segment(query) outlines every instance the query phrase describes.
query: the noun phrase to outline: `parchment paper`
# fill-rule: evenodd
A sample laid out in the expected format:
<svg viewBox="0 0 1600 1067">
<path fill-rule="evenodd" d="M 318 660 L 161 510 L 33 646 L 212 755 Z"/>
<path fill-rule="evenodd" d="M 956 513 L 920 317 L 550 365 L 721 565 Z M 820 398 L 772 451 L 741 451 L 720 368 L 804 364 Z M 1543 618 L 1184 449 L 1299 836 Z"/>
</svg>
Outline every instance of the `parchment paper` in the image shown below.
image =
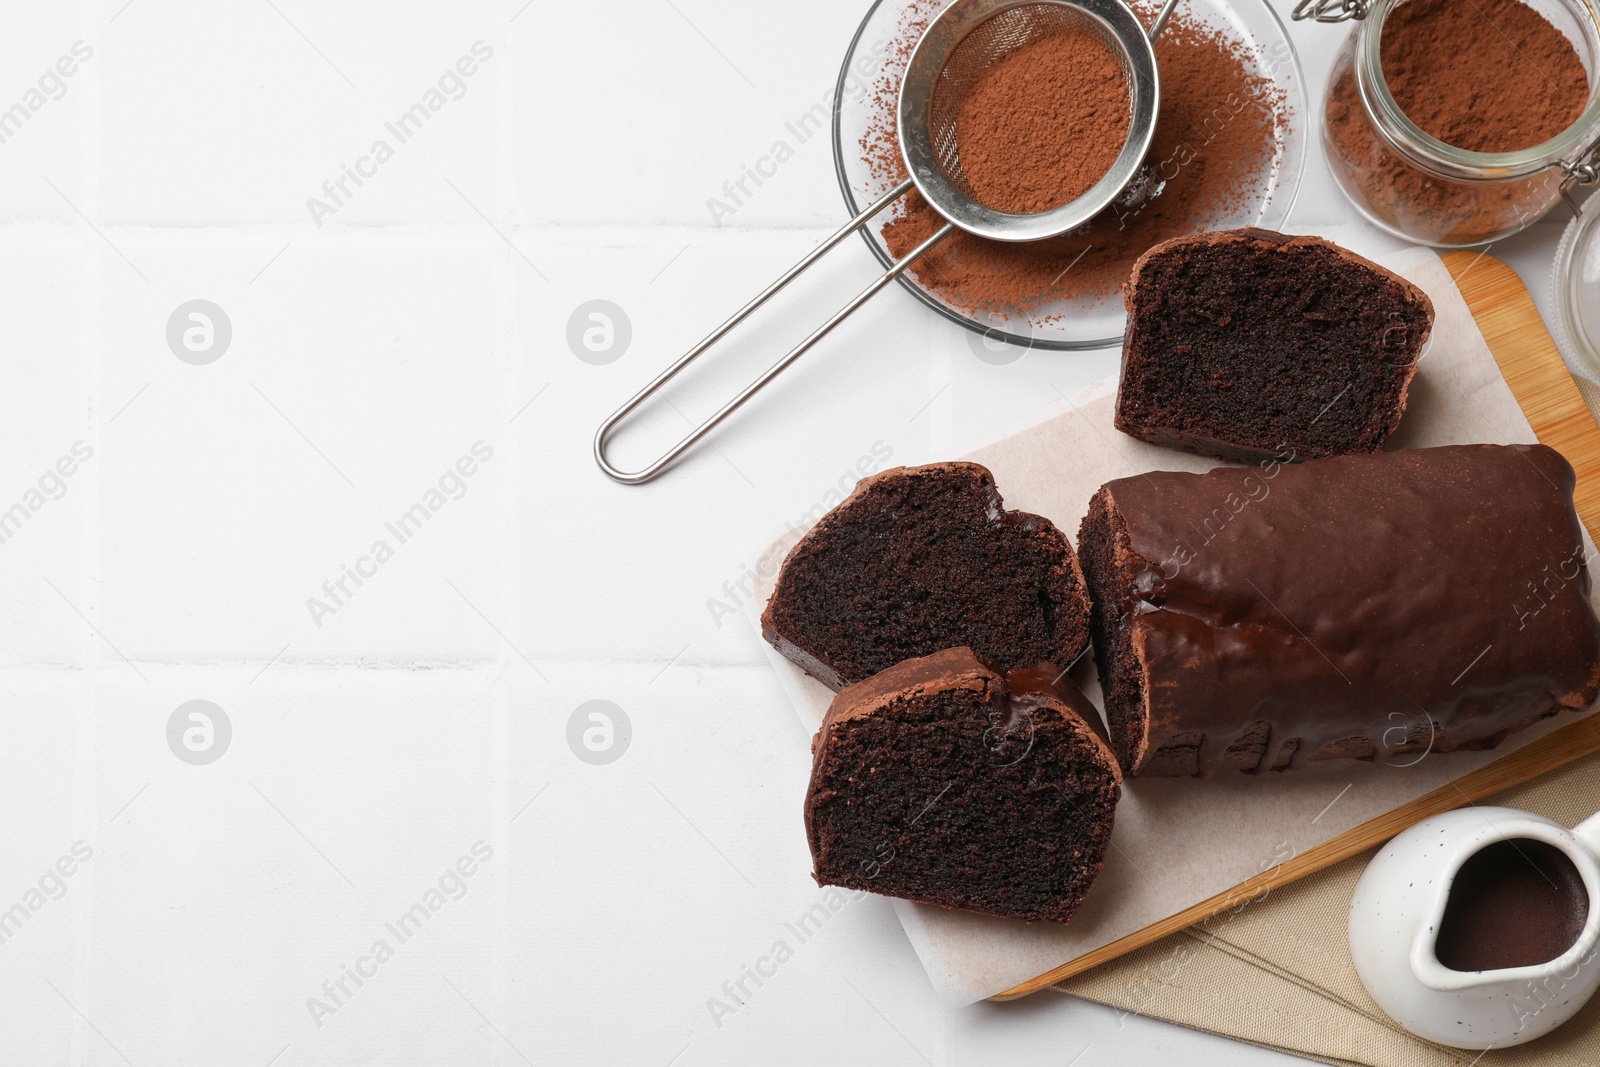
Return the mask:
<svg viewBox="0 0 1600 1067">
<path fill-rule="evenodd" d="M 1097 883 L 1069 925 L 1029 924 L 896 900 L 893 904 L 942 1002 L 952 1006 L 981 1000 L 1215 895 L 1284 860 L 1467 773 L 1574 719 L 1565 713 L 1514 736 L 1491 752 L 1399 756 L 1394 766 L 1336 759 L 1284 774 L 1222 776 L 1214 779 L 1129 779 L 1117 809 L 1111 849 Z M 1092 495 L 1104 481 L 1152 470 L 1204 471 L 1217 462 L 1137 441 L 1113 429 L 1114 380 L 1104 380 L 1068 402 L 1063 413 L 965 456 L 992 469 L 1007 507 L 1047 516 L 1073 539 Z M 1454 283 L 1434 252 L 1415 248 L 1384 258 L 1383 264 L 1421 286 L 1435 302 L 1436 325 L 1409 392 L 1408 408 L 1390 448 L 1477 442 L 1530 443 L 1537 441 Z M 819 727 L 833 694 L 763 642 L 786 691 L 808 731 Z M 1101 693 L 1087 655 L 1072 676 L 1099 707 Z M 756 626 L 772 585 L 767 581 L 747 614 Z"/>
</svg>

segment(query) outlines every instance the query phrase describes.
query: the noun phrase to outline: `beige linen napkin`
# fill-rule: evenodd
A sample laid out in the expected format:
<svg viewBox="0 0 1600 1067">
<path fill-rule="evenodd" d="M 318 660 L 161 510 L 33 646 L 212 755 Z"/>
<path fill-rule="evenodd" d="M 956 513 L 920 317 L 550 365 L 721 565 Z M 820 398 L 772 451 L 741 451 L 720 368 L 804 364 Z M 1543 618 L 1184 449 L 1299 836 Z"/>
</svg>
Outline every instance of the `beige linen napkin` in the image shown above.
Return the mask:
<svg viewBox="0 0 1600 1067">
<path fill-rule="evenodd" d="M 1479 1053 L 1447 1048 L 1413 1037 L 1390 1021 L 1365 992 L 1354 970 L 1347 944 L 1346 919 L 1354 887 L 1375 849 L 1089 972 L 1057 984 L 1054 989 L 1110 1006 L 1329 1063 L 1391 1067 L 1440 1067 L 1475 1064 L 1479 1067 L 1594 1067 L 1600 1063 L 1600 995 L 1555 1032 L 1521 1046 Z M 1482 802 L 1524 809 L 1573 827 L 1600 809 L 1600 754 L 1592 755 Z"/>
<path fill-rule="evenodd" d="M 1600 386 L 1579 375 L 1574 374 L 1573 378 L 1578 387 L 1580 393 L 1591 412 L 1600 413 Z M 1600 414 L 1597 414 L 1597 419 L 1600 419 Z"/>
</svg>

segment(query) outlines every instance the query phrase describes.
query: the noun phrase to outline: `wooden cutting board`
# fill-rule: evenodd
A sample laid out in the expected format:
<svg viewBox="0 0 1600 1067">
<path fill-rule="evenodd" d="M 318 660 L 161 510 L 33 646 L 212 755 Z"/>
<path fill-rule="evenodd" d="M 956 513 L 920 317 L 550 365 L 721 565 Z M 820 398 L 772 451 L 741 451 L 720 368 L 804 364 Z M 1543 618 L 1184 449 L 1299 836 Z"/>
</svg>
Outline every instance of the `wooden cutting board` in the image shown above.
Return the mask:
<svg viewBox="0 0 1600 1067">
<path fill-rule="evenodd" d="M 1557 449 L 1573 464 L 1577 474 L 1575 502 L 1578 513 L 1595 540 L 1600 541 L 1600 430 L 1564 364 L 1525 285 L 1510 267 L 1484 253 L 1452 252 L 1440 257 L 1456 282 L 1511 389 L 1540 441 Z M 1198 904 L 1075 959 L 991 998 L 1000 1001 L 1017 999 L 1133 951 L 1265 893 L 1377 846 L 1423 819 L 1480 800 L 1600 749 L 1600 714 L 1591 714 L 1459 779 L 1301 853 L 1281 865 Z"/>
</svg>

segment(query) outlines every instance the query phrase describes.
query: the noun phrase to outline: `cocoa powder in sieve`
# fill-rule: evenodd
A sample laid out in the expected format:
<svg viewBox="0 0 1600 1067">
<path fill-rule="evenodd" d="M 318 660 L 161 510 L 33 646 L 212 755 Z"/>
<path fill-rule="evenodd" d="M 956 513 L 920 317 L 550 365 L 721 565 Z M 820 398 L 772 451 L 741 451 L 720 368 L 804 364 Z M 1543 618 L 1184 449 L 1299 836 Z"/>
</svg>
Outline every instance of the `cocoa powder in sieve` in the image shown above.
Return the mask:
<svg viewBox="0 0 1600 1067">
<path fill-rule="evenodd" d="M 1001 58 L 978 75 L 959 100 L 954 133 L 962 170 L 979 203 L 1009 213 L 1035 213 L 1058 207 L 1082 196 L 1109 170 L 1126 141 L 1130 122 L 1130 93 L 1122 63 L 1101 38 L 1084 25 L 1038 36 Z"/>
<path fill-rule="evenodd" d="M 1006 244 L 955 231 L 910 269 L 918 284 L 951 306 L 973 315 L 1042 320 L 1055 317 L 1040 310 L 1060 300 L 1115 300 L 1135 260 L 1151 245 L 1177 235 L 1238 224 L 1259 205 L 1275 156 L 1286 103 L 1271 77 L 1257 72 L 1244 46 L 1220 29 L 1201 23 L 1181 3 L 1155 46 L 1162 91 L 1161 109 L 1147 161 L 1129 194 L 1080 230 L 1059 238 L 1026 244 Z M 929 20 L 947 0 L 904 0 L 905 13 L 873 93 L 874 121 L 860 144 L 874 179 L 888 185 L 906 177 L 893 122 L 900 77 Z M 940 228 L 944 220 L 913 191 L 880 231 L 892 256 L 903 256 Z M 1135 0 L 1133 7 L 1148 24 L 1159 6 L 1151 0 Z M 1286 61 L 1287 55 L 1272 55 L 1268 61 Z"/>
<path fill-rule="evenodd" d="M 1576 120 L 1588 101 L 1588 82 L 1582 62 L 1564 34 L 1540 14 L 1518 0 L 1408 0 L 1387 17 L 1379 46 L 1384 78 L 1397 105 L 1419 128 L 1445 143 L 1471 151 L 1500 152 L 1529 148 L 1555 136 Z M 1396 151 L 1373 127 L 1356 85 L 1353 35 L 1336 63 L 1324 115 L 1331 163 L 1342 183 L 1379 220 L 1419 240 L 1456 245 L 1487 241 L 1544 213 L 1557 197 L 1560 174 L 1549 172 L 1514 181 L 1455 182 L 1418 168 Z"/>
</svg>

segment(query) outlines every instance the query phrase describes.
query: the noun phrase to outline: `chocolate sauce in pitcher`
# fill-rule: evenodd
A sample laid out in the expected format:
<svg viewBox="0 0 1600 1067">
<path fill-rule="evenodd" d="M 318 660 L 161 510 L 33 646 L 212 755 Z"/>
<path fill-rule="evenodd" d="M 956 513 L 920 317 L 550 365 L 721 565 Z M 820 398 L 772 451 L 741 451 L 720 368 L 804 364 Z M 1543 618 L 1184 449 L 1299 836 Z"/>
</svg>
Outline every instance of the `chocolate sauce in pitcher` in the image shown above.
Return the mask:
<svg viewBox="0 0 1600 1067">
<path fill-rule="evenodd" d="M 1590 902 L 1581 874 L 1565 852 L 1542 841 L 1514 839 L 1492 843 L 1465 860 L 1453 881 L 1436 941 L 1434 954 L 1445 967 L 1462 972 L 1494 970 L 1542 964 L 1558 958 L 1576 942 L 1584 929 Z"/>
</svg>

